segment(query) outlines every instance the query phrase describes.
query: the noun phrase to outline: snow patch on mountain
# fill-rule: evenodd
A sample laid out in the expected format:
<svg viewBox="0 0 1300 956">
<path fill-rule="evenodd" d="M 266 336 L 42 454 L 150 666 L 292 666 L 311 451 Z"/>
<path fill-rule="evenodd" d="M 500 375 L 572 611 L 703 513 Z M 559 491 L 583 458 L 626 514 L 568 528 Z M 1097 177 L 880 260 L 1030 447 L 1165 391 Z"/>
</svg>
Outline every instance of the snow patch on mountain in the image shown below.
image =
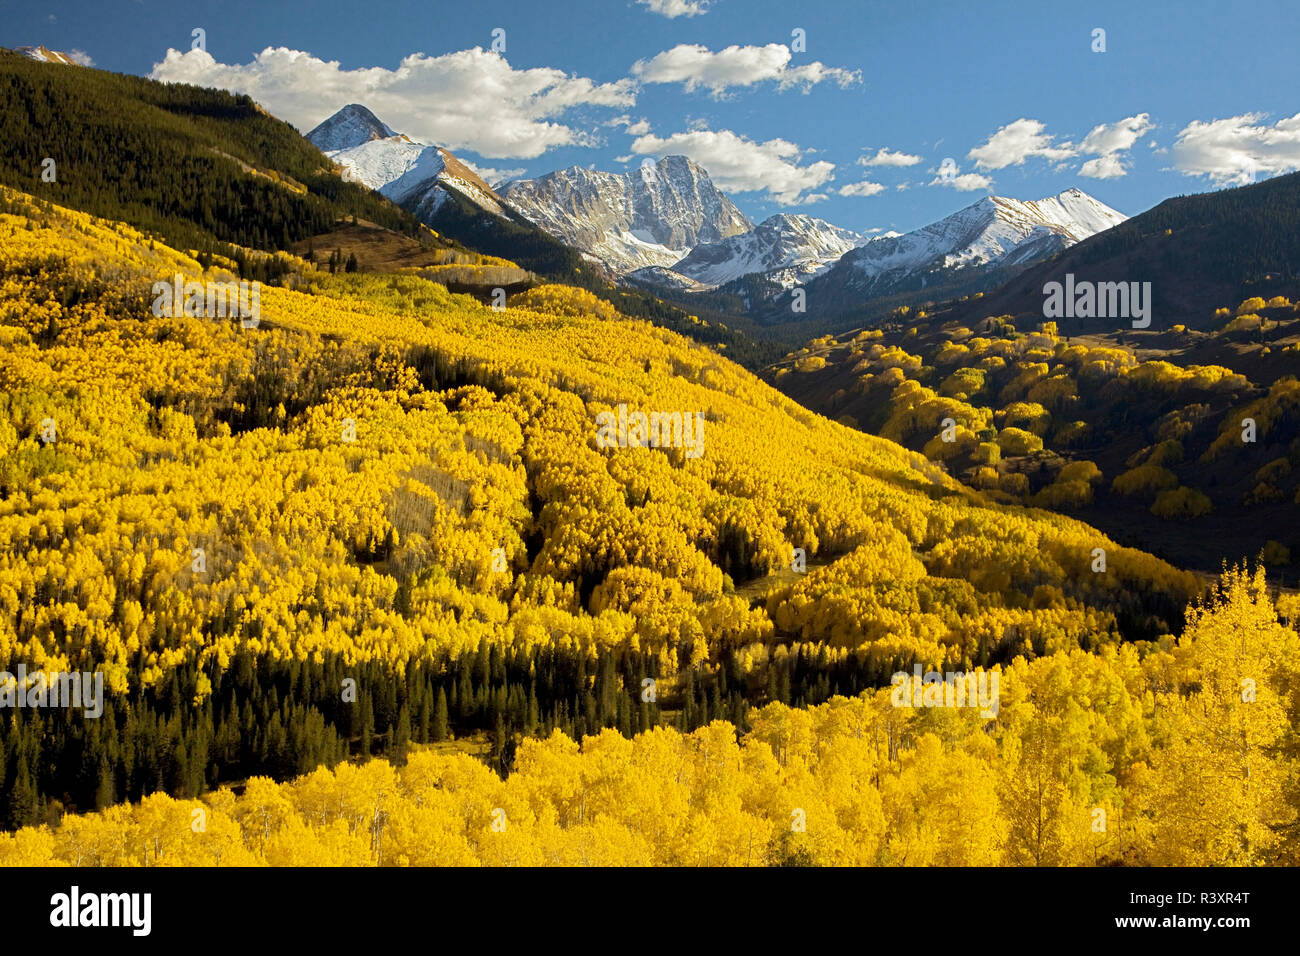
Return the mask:
<svg viewBox="0 0 1300 956">
<path fill-rule="evenodd" d="M 628 273 L 626 278 L 642 284 L 661 289 L 679 292 L 700 292 L 710 290 L 712 287 L 700 283 L 667 267 L 661 266 L 647 266 Z"/>
<path fill-rule="evenodd" d="M 846 252 L 870 241 L 867 237 L 814 217 L 792 214 L 777 214 L 766 219 L 751 231 L 715 242 L 698 244 L 687 256 L 673 266 L 673 271 L 708 287 L 715 287 L 752 273 L 762 273 L 785 288 L 800 284 L 830 268 Z"/>
<path fill-rule="evenodd" d="M 344 178 L 382 192 L 393 199 L 392 187 L 413 171 L 418 175 L 435 176 L 441 171 L 442 163 L 436 148 L 417 143 L 404 136 L 396 136 L 372 140 L 344 149 L 327 151 L 326 155 L 338 165 Z M 407 181 L 399 192 L 409 192 L 414 183 Z"/>
<path fill-rule="evenodd" d="M 877 239 L 845 255 L 839 266 L 854 270 L 847 283 L 860 290 L 875 293 L 919 273 L 986 266 L 1013 265 L 1039 260 L 1126 220 L 1126 216 L 1075 188 L 1056 196 L 1032 202 L 993 196 L 987 197 L 939 221 L 903 235 Z"/>
<path fill-rule="evenodd" d="M 71 54 L 51 50 L 42 46 L 23 46 L 15 49 L 16 52 L 38 62 L 53 63 L 68 65 L 82 65 Z M 81 55 L 78 50 L 73 52 Z"/>
<path fill-rule="evenodd" d="M 480 207 L 499 215 L 505 214 L 498 195 L 472 169 L 444 148 L 420 143 L 403 134 L 395 133 L 364 107 L 354 104 L 343 108 L 306 136 L 338 166 L 343 178 L 365 185 L 399 204 L 414 201 L 416 216 L 430 219 L 446 200 L 445 189 L 451 189 L 463 195 Z"/>
</svg>

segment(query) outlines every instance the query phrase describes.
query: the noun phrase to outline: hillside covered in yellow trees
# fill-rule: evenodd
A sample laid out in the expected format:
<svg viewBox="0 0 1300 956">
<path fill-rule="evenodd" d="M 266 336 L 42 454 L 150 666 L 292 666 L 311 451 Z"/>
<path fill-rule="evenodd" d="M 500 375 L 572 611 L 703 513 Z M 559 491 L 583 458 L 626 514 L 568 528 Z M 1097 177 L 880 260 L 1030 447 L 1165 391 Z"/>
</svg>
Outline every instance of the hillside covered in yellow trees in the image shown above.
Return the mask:
<svg viewBox="0 0 1300 956">
<path fill-rule="evenodd" d="M 1004 667 L 1005 703 L 991 727 L 971 710 L 898 708 L 887 690 L 798 710 L 776 702 L 752 711 L 748 733 L 717 720 L 690 733 L 660 726 L 628 739 L 609 729 L 578 743 L 561 733 L 522 742 L 505 781 L 470 756 L 417 751 L 400 768 L 383 759 L 317 771 L 280 786 L 264 776 L 249 780 L 238 795 L 225 787 L 196 801 L 155 794 L 138 803 L 0 836 L 0 865 L 146 866 L 895 865 L 1293 865 L 1297 862 L 1295 712 L 1297 633 L 1280 624 L 1260 578 L 1233 572 L 1210 604 L 1196 611 L 1177 646 L 1063 651 Z"/>
<path fill-rule="evenodd" d="M 281 252 L 255 322 L 155 313 L 153 283 L 237 279 L 219 256 L 210 265 L 129 228 L 2 189 L 0 210 L 0 664 L 104 674 L 104 715 L 16 707 L 2 713 L 4 862 L 843 863 L 1262 862 L 1294 856 L 1296 633 L 1281 624 L 1260 577 L 1230 576 L 1217 603 L 1183 622 L 1200 580 L 1071 518 L 997 500 L 960 484 L 920 454 L 810 413 L 715 352 L 564 286 L 537 287 L 495 309 L 415 275 L 328 274 Z M 913 669 L 1001 674 L 1001 706 L 990 720 L 974 710 L 896 707 L 890 675 Z M 672 442 L 600 441 L 600 415 L 700 418 L 702 455 Z M 487 744 L 486 764 L 444 746 L 478 734 Z M 1205 840 L 1170 834 L 1201 824 Z"/>
<path fill-rule="evenodd" d="M 1180 323 L 1161 331 L 1069 335 L 1054 322 L 992 315 L 968 326 L 955 319 L 955 305 L 929 313 L 902 307 L 882 326 L 817 338 L 768 370 L 767 377 L 788 395 L 831 418 L 917 450 L 985 497 L 1069 513 L 1115 534 L 1124 542 L 1205 572 L 1262 554 L 1270 567 L 1293 578 L 1300 547 L 1293 519 L 1300 496 L 1300 383 L 1295 376 L 1300 349 L 1300 307 L 1281 295 L 1266 300 L 1258 295 L 1200 318 L 1201 330 Z M 969 314 L 979 298 L 957 304 Z"/>
</svg>

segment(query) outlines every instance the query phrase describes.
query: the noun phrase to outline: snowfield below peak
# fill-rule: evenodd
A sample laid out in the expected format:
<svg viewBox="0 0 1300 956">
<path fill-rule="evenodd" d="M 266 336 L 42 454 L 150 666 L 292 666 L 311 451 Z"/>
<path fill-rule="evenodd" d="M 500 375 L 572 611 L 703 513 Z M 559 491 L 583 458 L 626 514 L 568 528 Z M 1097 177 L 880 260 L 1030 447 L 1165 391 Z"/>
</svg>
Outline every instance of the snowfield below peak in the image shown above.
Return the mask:
<svg viewBox="0 0 1300 956">
<path fill-rule="evenodd" d="M 705 286 L 715 287 L 753 273 L 767 274 L 784 287 L 799 284 L 824 271 L 848 251 L 867 242 L 867 237 L 813 217 L 793 214 L 777 214 L 765 220 L 751 231 L 715 242 L 698 244 L 687 256 L 673 266 L 673 271 Z"/>
<path fill-rule="evenodd" d="M 342 150 L 326 151 L 326 155 L 339 166 L 345 179 L 363 184 L 396 200 L 398 195 L 410 191 L 414 184 L 409 179 L 394 192 L 391 188 L 413 172 L 426 177 L 439 175 L 443 164 L 437 148 L 416 143 L 404 136 L 394 136 L 388 138 L 373 140 Z"/>
<path fill-rule="evenodd" d="M 415 215 L 431 218 L 446 200 L 446 189 L 453 189 L 481 208 L 498 215 L 504 214 L 499 195 L 468 166 L 444 148 L 417 142 L 402 134 L 395 133 L 364 107 L 354 104 L 344 108 L 316 127 L 307 138 L 338 166 L 344 179 L 362 184 L 399 204 L 413 203 Z"/>
</svg>

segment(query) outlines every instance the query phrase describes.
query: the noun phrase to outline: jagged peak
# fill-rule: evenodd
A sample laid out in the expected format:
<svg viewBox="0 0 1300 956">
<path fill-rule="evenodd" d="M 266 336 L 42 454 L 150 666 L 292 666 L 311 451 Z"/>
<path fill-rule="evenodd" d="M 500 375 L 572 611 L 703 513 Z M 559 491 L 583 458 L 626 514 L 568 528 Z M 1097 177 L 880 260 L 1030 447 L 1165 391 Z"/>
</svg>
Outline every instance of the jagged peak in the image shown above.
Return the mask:
<svg viewBox="0 0 1300 956">
<path fill-rule="evenodd" d="M 375 125 L 382 127 L 388 131 L 390 136 L 396 134 L 388 127 L 368 108 L 362 104 L 352 103 L 341 108 L 330 118 L 357 117 Z"/>
<path fill-rule="evenodd" d="M 687 156 L 672 154 L 617 173 L 576 165 L 531 179 L 517 180 L 501 185 L 500 193 L 520 215 L 621 274 L 648 265 L 671 266 L 697 245 L 750 231 L 754 226 L 712 180 L 705 169 Z"/>
<path fill-rule="evenodd" d="M 373 140 L 391 138 L 400 135 L 384 123 L 364 105 L 353 103 L 341 108 L 306 134 L 306 138 L 323 151 L 338 150 L 354 147 Z"/>
</svg>

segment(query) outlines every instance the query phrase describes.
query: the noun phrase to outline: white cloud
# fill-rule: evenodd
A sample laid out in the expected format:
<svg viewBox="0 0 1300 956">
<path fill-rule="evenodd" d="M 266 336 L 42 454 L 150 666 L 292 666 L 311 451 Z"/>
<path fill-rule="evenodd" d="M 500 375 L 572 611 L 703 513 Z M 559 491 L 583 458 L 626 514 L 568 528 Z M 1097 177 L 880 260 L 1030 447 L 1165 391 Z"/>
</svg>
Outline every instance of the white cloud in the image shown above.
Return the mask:
<svg viewBox="0 0 1300 956">
<path fill-rule="evenodd" d="M 423 141 L 490 157 L 535 158 L 553 147 L 588 144 L 590 136 L 559 121 L 568 111 L 585 106 L 617 108 L 635 105 L 634 85 L 629 79 L 603 85 L 550 68 L 514 69 L 498 54 L 477 48 L 431 57 L 418 53 L 405 57 L 395 70 L 375 67 L 348 70 L 301 51 L 267 47 L 248 64 L 220 64 L 205 50 L 178 51 L 169 49 L 164 60 L 153 67 L 151 79 L 189 83 L 247 93 L 273 113 L 306 132 L 347 103 L 362 103 L 392 128 Z"/>
<path fill-rule="evenodd" d="M 887 188 L 882 184 L 869 181 L 862 181 L 857 183 L 845 185 L 838 190 L 839 195 L 844 196 L 852 196 L 867 197 L 879 194 Z"/>
<path fill-rule="evenodd" d="M 878 166 L 903 167 L 915 165 L 921 162 L 922 158 L 918 155 L 909 154 L 899 151 L 892 151 L 885 147 L 881 147 L 873 157 L 862 156 L 858 158 L 857 164 L 870 167 Z"/>
<path fill-rule="evenodd" d="M 783 70 L 779 79 L 778 90 L 783 90 L 802 85 L 806 94 L 812 86 L 824 81 L 834 82 L 843 89 L 861 82 L 861 71 L 827 66 L 817 60 L 809 64 Z"/>
<path fill-rule="evenodd" d="M 94 67 L 94 61 L 87 53 L 79 49 L 75 48 L 67 52 L 67 56 L 75 63 L 83 66 L 90 67 Z"/>
<path fill-rule="evenodd" d="M 710 0 L 636 0 L 640 4 L 647 7 L 650 11 L 671 19 L 681 16 L 686 16 L 690 17 L 706 13 Z"/>
<path fill-rule="evenodd" d="M 1153 127 L 1148 113 L 1142 113 L 1120 120 L 1113 124 L 1101 124 L 1093 128 L 1080 145 L 1079 150 L 1080 154 L 1094 154 L 1096 158 L 1087 160 L 1078 171 L 1082 176 L 1099 179 L 1110 179 L 1122 177 L 1128 173 L 1121 154 L 1128 152 L 1137 141 Z"/>
<path fill-rule="evenodd" d="M 1021 118 L 999 129 L 991 135 L 984 145 L 974 148 L 967 154 L 979 170 L 997 170 L 1013 165 L 1021 165 L 1030 157 L 1040 157 L 1052 160 L 1066 159 L 1077 155 L 1078 149 L 1069 143 L 1052 145 L 1053 137 L 1044 133 L 1044 124 L 1036 120 Z"/>
<path fill-rule="evenodd" d="M 992 186 L 991 178 L 975 173 L 966 173 L 958 176 L 943 184 L 950 186 L 959 191 L 971 191 L 990 190 Z"/>
<path fill-rule="evenodd" d="M 1117 153 L 1103 155 L 1086 161 L 1079 169 L 1080 175 L 1091 178 L 1105 180 L 1123 177 L 1128 172 Z"/>
<path fill-rule="evenodd" d="M 788 66 L 792 53 L 786 45 L 772 43 L 764 46 L 729 46 L 715 53 L 703 45 L 681 44 L 645 60 L 636 61 L 630 69 L 634 76 L 646 83 L 681 83 L 689 93 L 701 87 L 708 89 L 714 97 L 721 96 L 729 87 L 743 87 L 774 79 L 781 90 L 802 85 L 806 90 L 818 83 L 829 80 L 846 87 L 861 80 L 860 71 L 830 67 L 818 62 L 792 68 Z"/>
<path fill-rule="evenodd" d="M 634 121 L 626 114 L 607 121 L 603 125 L 607 127 L 623 127 L 628 134 L 639 137 L 651 131 L 651 124 L 644 118 Z"/>
<path fill-rule="evenodd" d="M 1300 169 L 1300 113 L 1271 125 L 1263 125 L 1264 114 L 1250 113 L 1207 122 L 1193 121 L 1180 132 L 1171 150 L 1174 168 L 1185 175 L 1207 177 L 1217 185 L 1241 185 L 1254 182 L 1258 175 L 1269 176 Z"/>
<path fill-rule="evenodd" d="M 959 191 L 991 190 L 992 184 L 991 178 L 981 174 L 972 172 L 963 174 L 959 174 L 954 172 L 946 174 L 938 173 L 927 185 L 933 186 L 937 185 L 952 188 Z"/>
<path fill-rule="evenodd" d="M 1148 113 L 1142 113 L 1111 124 L 1101 124 L 1093 128 L 1080 145 L 1079 151 L 1084 154 L 1106 155 L 1129 150 L 1152 126 Z"/>
<path fill-rule="evenodd" d="M 1078 145 L 1068 142 L 1055 143 L 1055 137 L 1046 133 L 1044 124 L 1038 120 L 1022 118 L 999 129 L 982 145 L 971 150 L 967 156 L 975 161 L 976 169 L 986 171 L 1002 169 L 1014 165 L 1022 165 L 1028 158 L 1040 158 L 1057 163 L 1083 156 L 1093 156 L 1082 164 L 1078 173 L 1089 178 L 1110 179 L 1124 176 L 1128 172 L 1123 157 L 1140 138 L 1153 128 L 1149 114 L 1141 113 L 1110 124 L 1100 124 L 1094 127 Z M 968 179 L 968 189 L 985 188 Z"/>
<path fill-rule="evenodd" d="M 806 202 L 804 195 L 832 179 L 834 164 L 823 160 L 800 167 L 801 151 L 796 144 L 782 139 L 754 142 L 729 130 L 712 131 L 708 129 L 674 133 L 664 139 L 650 134 L 633 141 L 632 149 L 636 154 L 662 156 L 676 154 L 687 156 L 708 170 L 711 178 L 722 190 L 733 192 L 764 192 L 778 204 L 788 206 Z"/>
</svg>

